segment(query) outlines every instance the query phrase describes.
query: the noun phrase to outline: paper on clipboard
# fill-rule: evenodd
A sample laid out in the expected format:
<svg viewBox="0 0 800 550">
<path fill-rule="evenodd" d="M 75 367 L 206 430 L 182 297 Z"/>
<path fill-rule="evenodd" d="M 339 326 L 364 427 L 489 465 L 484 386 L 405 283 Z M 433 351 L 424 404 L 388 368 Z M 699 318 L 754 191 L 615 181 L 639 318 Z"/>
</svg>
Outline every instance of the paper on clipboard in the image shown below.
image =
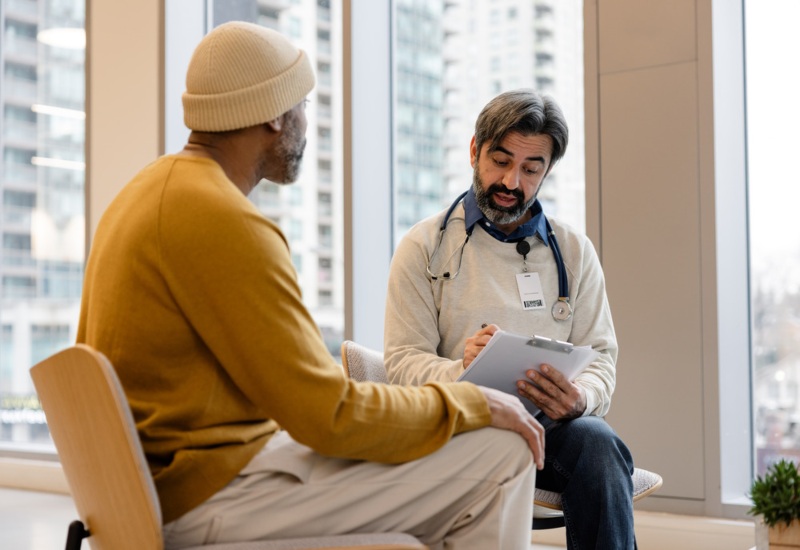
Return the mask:
<svg viewBox="0 0 800 550">
<path fill-rule="evenodd" d="M 483 349 L 458 379 L 471 382 L 475 384 L 497 389 L 518 397 L 517 380 L 527 380 L 526 371 L 532 369 L 539 371 L 541 364 L 551 365 L 565 375 L 571 381 L 600 355 L 589 346 L 574 346 L 569 343 L 538 336 L 524 336 L 498 330 Z M 521 399 L 527 410 L 535 416 L 540 410 L 528 399 Z"/>
</svg>

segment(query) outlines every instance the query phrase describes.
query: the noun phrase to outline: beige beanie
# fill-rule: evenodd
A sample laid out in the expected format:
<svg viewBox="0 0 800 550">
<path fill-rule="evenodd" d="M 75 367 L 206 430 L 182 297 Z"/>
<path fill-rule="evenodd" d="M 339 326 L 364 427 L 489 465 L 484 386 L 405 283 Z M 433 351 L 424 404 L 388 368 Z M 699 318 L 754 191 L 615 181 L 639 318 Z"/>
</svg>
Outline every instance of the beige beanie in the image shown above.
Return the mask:
<svg viewBox="0 0 800 550">
<path fill-rule="evenodd" d="M 244 22 L 230 22 L 219 26 L 206 35 L 196 48 L 189 65 L 186 78 L 186 91 L 182 96 L 185 123 L 188 128 L 199 131 L 218 132 L 250 127 L 275 119 L 305 98 L 315 85 L 314 75 L 307 55 L 278 32 L 255 24 Z"/>
</svg>

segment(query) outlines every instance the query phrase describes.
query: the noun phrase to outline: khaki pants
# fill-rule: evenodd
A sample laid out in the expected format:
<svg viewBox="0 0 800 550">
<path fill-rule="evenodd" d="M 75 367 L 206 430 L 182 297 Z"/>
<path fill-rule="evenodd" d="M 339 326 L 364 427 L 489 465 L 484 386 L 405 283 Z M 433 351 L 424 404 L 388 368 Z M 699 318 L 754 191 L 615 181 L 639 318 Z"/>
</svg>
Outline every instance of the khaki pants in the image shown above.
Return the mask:
<svg viewBox="0 0 800 550">
<path fill-rule="evenodd" d="M 203 504 L 164 527 L 165 547 L 171 549 L 210 543 L 375 532 L 404 532 L 414 535 L 433 549 L 529 549 L 535 470 L 530 450 L 520 435 L 504 430 L 487 428 L 455 436 L 445 447 L 421 459 L 397 465 L 389 465 L 324 457 L 291 439 L 286 432 L 279 432 L 232 482 Z"/>
</svg>

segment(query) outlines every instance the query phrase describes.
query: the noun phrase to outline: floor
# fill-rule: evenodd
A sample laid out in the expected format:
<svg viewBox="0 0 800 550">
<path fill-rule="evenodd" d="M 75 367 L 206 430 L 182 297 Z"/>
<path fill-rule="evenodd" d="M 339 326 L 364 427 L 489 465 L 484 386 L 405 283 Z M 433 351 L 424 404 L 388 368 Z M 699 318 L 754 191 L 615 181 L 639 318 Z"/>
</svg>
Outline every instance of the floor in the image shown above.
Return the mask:
<svg viewBox="0 0 800 550">
<path fill-rule="evenodd" d="M 63 495 L 0 488 L 0 550 L 52 550 L 65 547 L 66 531 L 68 524 L 77 517 L 71 498 Z M 532 545 L 530 550 L 560 550 L 556 547 L 537 545 Z M 84 549 L 89 546 L 84 542 Z"/>
</svg>

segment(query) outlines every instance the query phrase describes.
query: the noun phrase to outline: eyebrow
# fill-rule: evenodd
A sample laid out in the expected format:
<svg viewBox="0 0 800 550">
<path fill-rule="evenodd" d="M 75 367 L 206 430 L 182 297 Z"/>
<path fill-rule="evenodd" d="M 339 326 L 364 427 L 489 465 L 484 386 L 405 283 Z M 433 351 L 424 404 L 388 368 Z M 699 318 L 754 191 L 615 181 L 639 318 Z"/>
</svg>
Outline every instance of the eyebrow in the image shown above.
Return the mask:
<svg viewBox="0 0 800 550">
<path fill-rule="evenodd" d="M 536 156 L 532 157 L 526 157 L 525 160 L 532 161 L 537 161 L 543 163 L 541 164 L 546 164 L 544 157 L 540 156 Z M 497 146 L 493 151 L 498 151 L 508 155 L 509 156 L 514 157 L 514 154 L 501 146 Z"/>
</svg>

